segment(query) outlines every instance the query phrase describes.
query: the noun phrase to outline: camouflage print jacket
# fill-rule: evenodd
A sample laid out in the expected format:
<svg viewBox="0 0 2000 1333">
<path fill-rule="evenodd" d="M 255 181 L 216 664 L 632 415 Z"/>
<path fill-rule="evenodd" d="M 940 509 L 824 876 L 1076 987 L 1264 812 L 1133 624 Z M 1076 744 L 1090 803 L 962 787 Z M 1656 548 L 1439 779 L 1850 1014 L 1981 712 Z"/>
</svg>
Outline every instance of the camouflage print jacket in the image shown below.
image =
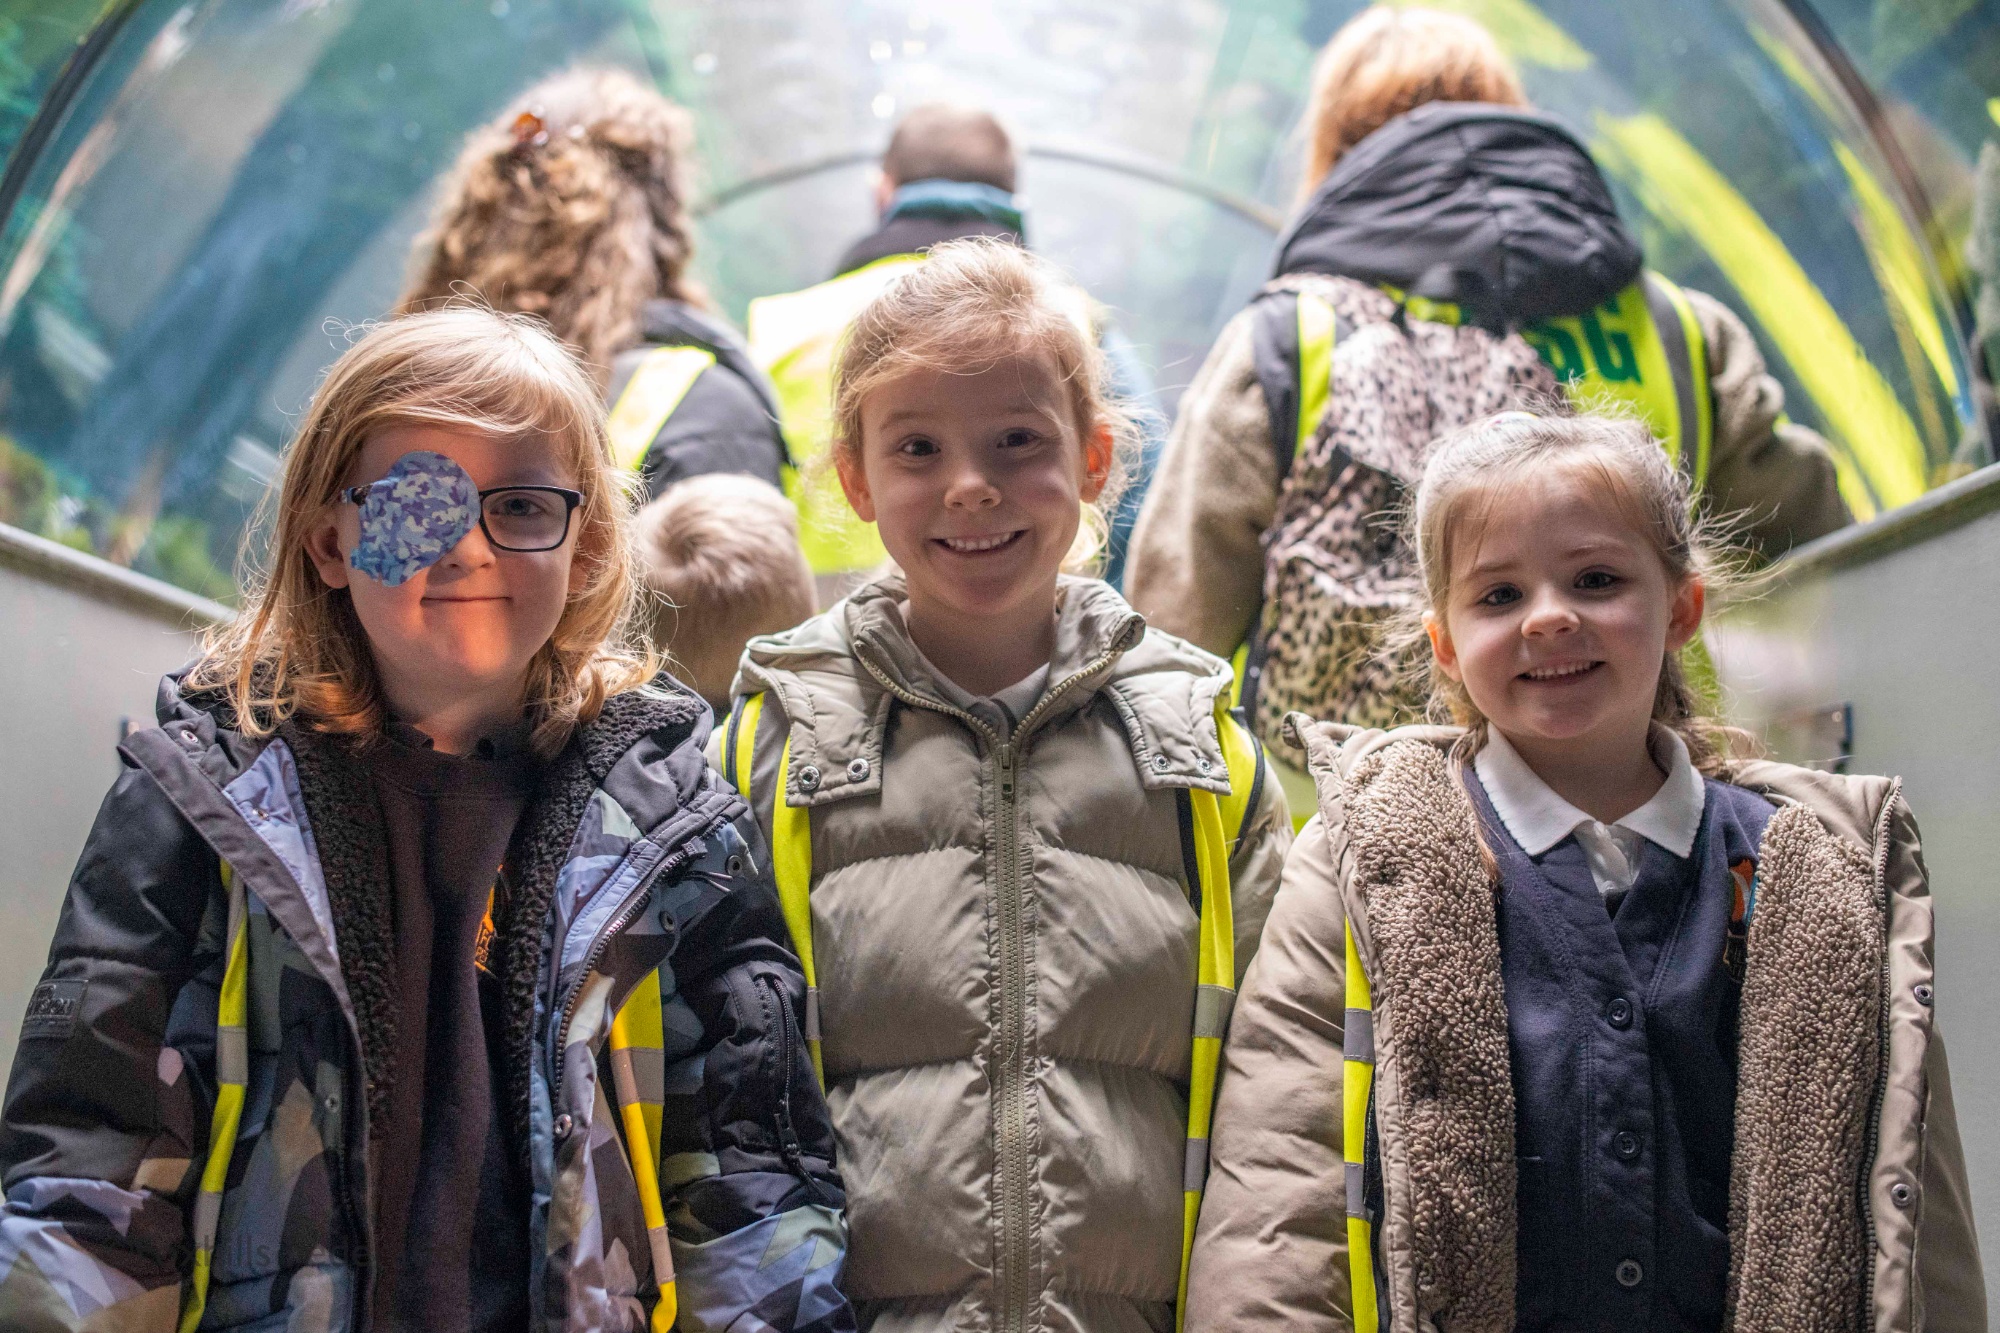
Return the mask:
<svg viewBox="0 0 2000 1333">
<path fill-rule="evenodd" d="M 182 698 L 172 677 L 162 685 L 159 731 L 135 732 L 69 888 L 48 965 L 25 1022 L 0 1125 L 0 1328 L 346 1330 L 369 1327 L 370 1120 L 379 1124 L 397 1031 L 384 839 L 371 788 L 349 744 L 288 725 L 267 742 L 243 738 L 215 698 Z M 530 1299 L 537 1330 L 716 1329 L 848 1330 L 854 1318 L 837 1285 L 845 1258 L 845 1223 L 827 1113 L 797 1034 L 803 995 L 754 819 L 702 759 L 708 710 L 689 695 L 646 690 L 615 697 L 550 766 L 512 844 L 517 890 L 495 925 L 506 990 L 514 1146 L 532 1179 Z"/>
</svg>

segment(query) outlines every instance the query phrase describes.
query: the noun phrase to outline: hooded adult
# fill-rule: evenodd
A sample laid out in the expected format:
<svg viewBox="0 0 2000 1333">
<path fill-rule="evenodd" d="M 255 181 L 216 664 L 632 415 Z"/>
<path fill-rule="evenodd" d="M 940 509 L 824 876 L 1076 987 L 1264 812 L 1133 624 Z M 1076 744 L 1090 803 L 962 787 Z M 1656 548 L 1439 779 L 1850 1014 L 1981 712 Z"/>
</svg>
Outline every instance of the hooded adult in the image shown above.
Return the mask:
<svg viewBox="0 0 2000 1333">
<path fill-rule="evenodd" d="M 1708 512 L 1731 519 L 1735 536 L 1767 556 L 1850 523 L 1825 441 L 1783 416 L 1784 396 L 1742 320 L 1719 301 L 1650 272 L 1591 154 L 1559 122 L 1529 108 L 1513 69 L 1485 29 L 1455 14 L 1374 7 L 1337 32 L 1316 67 L 1306 167 L 1311 192 L 1279 244 L 1273 279 L 1223 331 L 1184 399 L 1134 536 L 1126 591 L 1150 623 L 1220 654 L 1242 653 L 1239 676 L 1257 731 L 1273 743 L 1287 711 L 1373 726 L 1409 720 L 1415 702 L 1397 690 L 1379 654 L 1381 624 L 1408 605 L 1409 573 L 1393 516 L 1438 433 L 1497 409 L 1612 405 L 1639 414 L 1688 472 Z M 1310 808 L 1309 790 L 1299 781 L 1296 808 Z"/>
</svg>

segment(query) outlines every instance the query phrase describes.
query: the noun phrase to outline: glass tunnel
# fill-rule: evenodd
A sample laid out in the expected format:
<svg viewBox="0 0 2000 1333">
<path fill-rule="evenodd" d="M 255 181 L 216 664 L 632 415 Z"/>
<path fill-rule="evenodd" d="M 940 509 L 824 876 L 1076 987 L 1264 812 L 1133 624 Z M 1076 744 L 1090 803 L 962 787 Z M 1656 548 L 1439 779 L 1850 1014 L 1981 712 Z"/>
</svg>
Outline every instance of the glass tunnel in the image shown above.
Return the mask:
<svg viewBox="0 0 2000 1333">
<path fill-rule="evenodd" d="M 1218 329 L 1267 276 L 1272 241 L 1299 189 L 1299 123 L 1313 53 L 1358 5 L 1302 0 L 960 4 L 487 0 L 410 6 L 385 0 L 39 0 L 0 18 L 0 219 L 0 520 L 228 603 L 241 539 L 304 400 L 352 327 L 385 314 L 460 138 L 534 79 L 574 62 L 620 65 L 646 76 L 697 115 L 702 192 L 697 273 L 726 313 L 740 321 L 751 298 L 812 284 L 872 221 L 869 173 L 900 108 L 945 98 L 997 109 L 1024 142 L 1029 238 L 1111 307 L 1151 368 L 1167 414 Z M 1616 7 L 1590 1 L 1456 0 L 1495 31 L 1522 68 L 1531 97 L 1575 127 L 1606 167 L 1655 269 L 1729 301 L 1750 320 L 1797 416 L 1836 444 L 1847 500 L 1861 518 L 1902 504 L 1991 457 L 1973 346 L 1980 309 L 2000 328 L 2000 294 L 1980 295 L 2000 256 L 1998 196 L 2000 15 L 1969 0 L 1741 0 Z"/>
<path fill-rule="evenodd" d="M 1314 57 L 1359 0 L 0 0 L 0 536 L 41 564 L 82 552 L 104 604 L 140 598 L 212 619 L 237 604 L 240 561 L 256 561 L 264 497 L 315 384 L 358 329 L 389 314 L 461 141 L 539 78 L 578 64 L 629 69 L 693 112 L 697 130 L 697 280 L 739 328 L 751 300 L 820 283 L 875 220 L 874 166 L 899 115 L 928 101 L 970 102 L 997 111 L 1021 144 L 1026 238 L 1110 309 L 1158 387 L 1153 409 L 1169 420 L 1213 339 L 1270 276 L 1275 241 L 1301 195 L 1302 121 Z M 2000 525 L 1932 541 L 1927 563 L 1884 563 L 1919 540 L 1889 533 L 1898 514 L 1990 515 L 2000 422 L 2000 3 L 1980 0 L 1428 0 L 1486 24 L 1520 67 L 1530 98 L 1570 127 L 1602 164 L 1650 267 L 1739 311 L 1785 390 L 1787 411 L 1831 442 L 1844 498 L 1868 529 L 1770 612 L 1753 647 L 1806 683 L 1782 701 L 1817 745 L 1829 717 L 1862 772 L 1912 772 L 1932 865 L 1957 867 L 1944 974 L 1964 982 L 1951 1010 L 1957 1098 L 1990 1271 L 2000 1267 L 2000 979 L 1985 978 L 2000 942 L 2000 749 L 1991 652 L 2000 635 Z M 54 695 L 0 768 L 0 808 L 17 799 L 0 842 L 0 1060 L 7 1059 L 76 850 L 111 769 L 109 728 L 142 724 L 153 683 L 193 642 L 143 625 L 160 667 L 142 675 L 68 602 L 32 621 L 0 597 L 20 679 L 109 681 L 72 726 Z M 45 774 L 38 756 L 75 737 L 96 749 Z M 1845 665 L 1816 659 L 1838 619 Z M 1905 641 L 1936 658 L 1912 666 Z"/>
</svg>

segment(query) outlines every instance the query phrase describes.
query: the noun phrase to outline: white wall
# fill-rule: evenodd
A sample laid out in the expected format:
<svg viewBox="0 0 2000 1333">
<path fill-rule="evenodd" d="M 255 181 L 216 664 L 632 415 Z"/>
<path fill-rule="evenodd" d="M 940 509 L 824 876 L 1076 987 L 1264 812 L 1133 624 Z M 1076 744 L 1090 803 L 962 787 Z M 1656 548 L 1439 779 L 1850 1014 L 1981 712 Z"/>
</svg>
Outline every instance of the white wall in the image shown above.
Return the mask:
<svg viewBox="0 0 2000 1333">
<path fill-rule="evenodd" d="M 0 1069 L 10 1068 L 25 1006 L 41 972 L 67 881 L 102 798 L 118 772 L 120 728 L 152 726 L 155 689 L 161 676 L 191 659 L 199 628 L 228 613 L 223 607 L 0 524 L 0 699 L 6 700 L 7 733 L 0 751 Z"/>
</svg>

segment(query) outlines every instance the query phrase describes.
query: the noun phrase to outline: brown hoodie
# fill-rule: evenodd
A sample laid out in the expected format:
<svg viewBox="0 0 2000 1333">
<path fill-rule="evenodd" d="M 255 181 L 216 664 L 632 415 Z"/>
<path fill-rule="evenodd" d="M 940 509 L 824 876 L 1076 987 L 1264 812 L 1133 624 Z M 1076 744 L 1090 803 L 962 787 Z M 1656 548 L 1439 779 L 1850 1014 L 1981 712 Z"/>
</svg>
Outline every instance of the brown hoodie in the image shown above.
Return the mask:
<svg viewBox="0 0 2000 1333">
<path fill-rule="evenodd" d="M 1289 724 L 1306 750 L 1320 809 L 1299 838 L 1232 1024 L 1213 1139 L 1214 1158 L 1189 1277 L 1188 1329 L 1329 1331 L 1351 1329 L 1340 1109 L 1347 925 L 1374 990 L 1375 1125 L 1385 1203 L 1376 1234 L 1383 1330 L 1511 1330 L 1515 1255 L 1512 1097 L 1490 882 L 1480 864 L 1473 813 L 1448 759 L 1457 728 L 1362 731 L 1293 716 Z M 1944 1050 L 1935 1028 L 1931 901 L 1915 823 L 1895 782 L 1753 761 L 1727 775 L 1780 807 L 1765 835 L 1744 995 L 1731 1200 L 1730 1327 L 1762 1333 L 1977 1331 L 1986 1329 L 1984 1289 Z"/>
</svg>

